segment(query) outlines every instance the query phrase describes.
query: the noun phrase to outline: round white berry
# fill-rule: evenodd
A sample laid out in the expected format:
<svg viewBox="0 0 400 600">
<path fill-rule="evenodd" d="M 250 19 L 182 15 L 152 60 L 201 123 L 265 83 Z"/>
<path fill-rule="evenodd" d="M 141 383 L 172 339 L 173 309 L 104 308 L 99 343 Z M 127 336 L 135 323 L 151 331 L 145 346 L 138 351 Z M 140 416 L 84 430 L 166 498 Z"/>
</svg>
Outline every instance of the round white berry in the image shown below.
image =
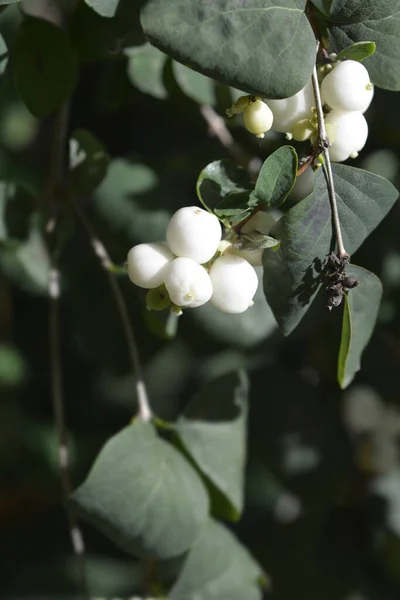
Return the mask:
<svg viewBox="0 0 400 600">
<path fill-rule="evenodd" d="M 348 60 L 347 61 L 339 62 L 327 76 L 323 80 L 321 86 L 321 96 L 323 101 L 333 109 L 341 111 L 364 111 L 368 107 L 374 92 L 367 69 L 360 63 L 356 61 Z"/>
<path fill-rule="evenodd" d="M 267 100 L 265 101 L 271 109 L 273 114 L 273 130 L 285 133 L 291 133 L 296 124 L 303 119 L 309 119 L 313 116 L 311 110 L 315 103 L 312 84 L 310 79 L 306 86 L 294 95 L 288 98 L 277 100 Z"/>
<path fill-rule="evenodd" d="M 275 224 L 276 222 L 275 218 L 269 213 L 259 211 L 245 223 L 241 229 L 241 233 L 248 234 L 257 231 L 263 234 L 267 235 Z M 235 254 L 244 258 L 253 266 L 262 266 L 262 260 L 264 249 L 240 250 L 242 249 L 232 246 L 232 252 Z M 239 236 L 238 241 L 241 240 Z"/>
<path fill-rule="evenodd" d="M 166 238 L 168 246 L 175 255 L 181 257 L 189 258 L 200 264 L 206 263 L 214 256 L 221 238 L 222 232 L 220 222 L 216 216 L 196 206 L 190 206 L 179 209 L 171 218 L 167 227 Z"/>
<path fill-rule="evenodd" d="M 167 272 L 165 280 L 165 286 L 173 303 L 179 307 L 186 308 L 192 308 L 200 306 L 209 301 L 213 292 L 213 288 L 210 277 L 205 269 L 196 262 L 189 258 L 179 257 L 174 260 L 170 265 Z"/>
<path fill-rule="evenodd" d="M 334 140 L 329 150 L 330 157 L 332 161 L 339 162 L 346 160 L 350 157 L 356 157 L 358 153 L 365 145 L 368 135 L 368 125 L 366 120 L 361 112 L 343 112 L 333 111 L 326 117 L 325 122 L 328 127 L 333 129 L 334 134 L 332 139 Z"/>
<path fill-rule="evenodd" d="M 244 123 L 248 131 L 260 137 L 264 137 L 264 133 L 271 129 L 273 121 L 273 114 L 270 108 L 262 100 L 258 100 L 249 103 L 244 110 Z"/>
<path fill-rule="evenodd" d="M 241 313 L 247 310 L 252 304 L 252 300 L 256 292 L 258 285 L 258 278 L 256 272 L 246 259 L 230 253 L 223 255 L 215 260 L 210 269 L 210 276 L 213 288 L 213 293 L 210 302 L 215 306 L 221 310 L 228 313 Z"/>
<path fill-rule="evenodd" d="M 175 257 L 165 243 L 160 242 L 156 243 L 144 243 L 134 246 L 129 252 L 127 258 L 128 275 L 132 282 L 138 286 L 147 289 L 151 289 L 156 288 L 163 283 L 168 265 L 172 262 Z"/>
</svg>

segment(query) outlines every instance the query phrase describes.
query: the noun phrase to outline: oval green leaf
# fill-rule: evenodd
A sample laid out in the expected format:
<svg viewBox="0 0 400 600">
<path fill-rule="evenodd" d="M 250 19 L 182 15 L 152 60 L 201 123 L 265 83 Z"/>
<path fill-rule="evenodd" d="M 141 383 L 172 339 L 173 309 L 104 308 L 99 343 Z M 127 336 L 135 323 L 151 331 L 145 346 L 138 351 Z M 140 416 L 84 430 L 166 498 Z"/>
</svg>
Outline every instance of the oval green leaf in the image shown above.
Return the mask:
<svg viewBox="0 0 400 600">
<path fill-rule="evenodd" d="M 341 343 L 338 361 L 338 381 L 342 389 L 346 388 L 352 381 L 356 373 L 360 370 L 362 354 L 369 341 L 374 329 L 382 296 L 382 284 L 378 277 L 367 270 L 355 265 L 349 265 L 346 270 L 348 276 L 354 277 L 359 281 L 359 285 L 350 291 L 344 301 Z"/>
<path fill-rule="evenodd" d="M 102 17 L 114 17 L 118 8 L 120 0 L 85 0 L 86 4 Z"/>
<path fill-rule="evenodd" d="M 376 51 L 376 46 L 375 42 L 366 41 L 364 42 L 358 42 L 346 48 L 340 52 L 337 56 L 337 60 L 343 60 L 348 59 L 356 61 L 361 62 L 370 56 Z"/>
<path fill-rule="evenodd" d="M 141 11 L 141 21 L 144 32 L 151 43 L 178 61 L 193 68 L 201 73 L 226 84 L 260 97 L 279 98 L 289 97 L 304 87 L 310 78 L 315 60 L 315 38 L 305 13 L 306 0 L 249 0 L 245 3 L 241 0 L 220 0 L 216 2 L 200 2 L 193 0 L 150 0 Z"/>
<path fill-rule="evenodd" d="M 136 556 L 164 559 L 180 555 L 192 545 L 202 525 L 207 519 L 209 501 L 206 491 L 198 475 L 181 454 L 165 441 L 158 437 L 152 424 L 136 421 L 109 440 L 100 453 L 86 480 L 73 494 L 71 502 L 77 513 L 126 551 Z"/>
<path fill-rule="evenodd" d="M 37 117 L 43 117 L 57 109 L 72 93 L 78 78 L 78 60 L 73 46 L 64 31 L 49 22 L 39 19 L 30 17 L 25 19 L 17 32 L 13 55 L 14 71 L 18 90 L 22 99 L 30 111 Z"/>
<path fill-rule="evenodd" d="M 290 146 L 282 146 L 272 154 L 265 160 L 258 176 L 255 188 L 250 197 L 250 206 L 256 206 L 259 204 L 263 204 L 269 207 L 278 207 L 283 203 L 292 189 L 296 180 L 298 165 L 298 159 L 297 154 L 294 148 Z"/>
<path fill-rule="evenodd" d="M 276 252 L 264 252 L 263 258 L 264 268 L 264 293 L 285 336 L 289 335 L 295 328 L 306 313 L 321 287 L 323 264 L 331 250 L 332 240 L 331 212 L 325 176 L 321 168 L 316 174 L 314 192 L 287 212 L 271 231 L 270 235 L 281 242 L 280 247 Z M 345 248 L 350 254 L 354 253 L 390 210 L 399 195 L 396 188 L 384 178 L 363 170 L 343 165 L 333 165 L 333 171 L 339 215 Z"/>
<path fill-rule="evenodd" d="M 249 192 L 254 189 L 254 184 L 251 180 L 247 172 L 244 168 L 229 160 L 219 160 L 211 163 L 202 170 L 197 181 L 196 188 L 197 194 L 200 201 L 206 209 L 212 212 L 218 207 L 222 214 L 226 214 L 223 209 L 233 209 L 233 214 L 238 214 L 247 210 L 248 198 Z M 226 202 L 222 202 L 226 197 Z"/>
</svg>

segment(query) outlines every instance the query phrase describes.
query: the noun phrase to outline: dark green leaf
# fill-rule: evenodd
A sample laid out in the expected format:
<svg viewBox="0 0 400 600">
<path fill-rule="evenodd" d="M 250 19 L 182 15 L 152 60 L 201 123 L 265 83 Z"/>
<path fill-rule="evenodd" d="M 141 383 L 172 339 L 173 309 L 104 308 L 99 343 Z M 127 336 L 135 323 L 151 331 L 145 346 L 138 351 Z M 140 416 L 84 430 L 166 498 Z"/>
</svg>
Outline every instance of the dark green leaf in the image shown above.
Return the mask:
<svg viewBox="0 0 400 600">
<path fill-rule="evenodd" d="M 221 202 L 217 206 L 214 210 L 215 214 L 221 218 L 226 217 L 238 217 L 239 221 L 245 218 L 246 214 L 249 210 L 249 197 L 250 193 L 247 191 L 243 192 L 231 192 L 225 196 Z"/>
<path fill-rule="evenodd" d="M 82 129 L 77 129 L 72 134 L 70 141 L 70 165 L 69 182 L 74 193 L 84 195 L 89 194 L 95 190 L 102 181 L 106 175 L 110 158 L 103 144 L 89 131 Z"/>
<path fill-rule="evenodd" d="M 212 511 L 215 516 L 237 520 L 243 509 L 244 470 L 246 454 L 246 427 L 248 392 L 248 382 L 244 372 L 232 372 L 208 384 L 190 401 L 181 417 L 177 421 L 176 429 L 185 449 L 203 474 L 223 495 L 223 503 Z"/>
<path fill-rule="evenodd" d="M 262 592 L 258 582 L 263 579 L 263 573 L 261 568 L 248 552 L 224 526 L 211 519 L 204 526 L 184 563 L 182 571 L 178 580 L 173 587 L 169 595 L 169 600 L 187 600 L 191 599 L 202 600 L 261 600 Z"/>
<path fill-rule="evenodd" d="M 17 33 L 13 56 L 13 63 L 17 86 L 22 99 L 28 108 L 35 116 L 42 117 L 57 109 L 68 97 L 72 93 L 78 78 L 78 60 L 73 46 L 63 30 L 46 21 L 30 17 L 25 18 Z"/>
<path fill-rule="evenodd" d="M 244 4 L 242 0 L 221 0 L 217 2 L 203 2 L 199 4 L 198 0 L 150 0 L 142 10 L 141 21 L 144 32 L 151 43 L 180 62 L 190 66 L 207 76 L 257 96 L 275 98 L 284 98 L 294 94 L 306 85 L 311 75 L 315 58 L 315 38 L 304 12 L 306 0 L 249 0 Z"/>
<path fill-rule="evenodd" d="M 270 232 L 271 236 L 280 241 L 281 245 L 277 252 L 265 252 L 263 256 L 264 268 L 264 290 L 268 301 L 284 334 L 289 335 L 298 324 L 314 299 L 321 285 L 321 270 L 332 246 L 332 230 L 330 206 L 324 172 L 320 169 L 315 176 L 315 189 L 313 193 L 291 209 L 285 215 Z M 354 253 L 392 207 L 399 193 L 390 182 L 381 177 L 363 170 L 343 165 L 333 165 L 333 169 L 337 201 L 345 248 L 350 254 Z"/>
<path fill-rule="evenodd" d="M 220 208 L 221 201 L 229 194 L 243 194 L 241 197 L 233 196 L 228 200 L 226 208 L 229 208 L 231 201 L 240 203 L 253 188 L 255 187 L 246 170 L 230 160 L 219 160 L 211 163 L 202 170 L 197 181 L 196 187 L 197 193 L 199 199 L 207 210 L 213 211 L 216 207 Z M 233 205 L 233 210 L 239 207 Z"/>
<path fill-rule="evenodd" d="M 142 92 L 161 99 L 165 98 L 169 95 L 164 84 L 163 73 L 167 57 L 166 55 L 150 44 L 147 43 L 142 46 L 126 49 L 125 53 L 128 58 L 127 72 L 130 80 L 134 86 Z"/>
<path fill-rule="evenodd" d="M 269 207 L 277 207 L 282 204 L 292 189 L 296 180 L 298 165 L 298 159 L 297 154 L 294 148 L 290 146 L 283 146 L 277 150 L 266 159 L 259 173 L 254 191 L 251 195 L 250 201 L 253 207 L 261 203 Z"/>
<path fill-rule="evenodd" d="M 333 0 L 312 0 L 312 4 L 323 14 L 325 15 L 329 15 L 330 5 L 331 7 L 332 1 Z"/>
<path fill-rule="evenodd" d="M 361 356 L 371 336 L 374 329 L 382 295 L 382 285 L 378 277 L 372 273 L 360 267 L 353 265 L 349 265 L 346 270 L 348 276 L 354 277 L 359 281 L 359 285 L 350 291 L 344 300 L 342 335 L 338 363 L 338 380 L 341 387 L 346 388 L 351 382 L 360 367 Z"/>
<path fill-rule="evenodd" d="M 5 70 L 7 66 L 8 62 L 8 55 L 7 51 L 8 51 L 5 41 L 2 35 L 0 35 L 0 74 L 2 74 Z"/>
<path fill-rule="evenodd" d="M 383 0 L 379 2 L 365 2 L 365 0 L 333 0 L 328 18 L 329 36 L 334 51 L 338 53 L 354 43 L 370 40 L 376 43 L 376 52 L 366 60 L 365 65 L 369 72 L 372 82 L 382 88 L 395 91 L 400 90 L 400 21 L 398 17 L 398 2 L 391 0 Z"/>
<path fill-rule="evenodd" d="M 100 453 L 86 480 L 73 494 L 72 502 L 79 515 L 86 519 L 126 551 L 142 557 L 155 557 L 163 559 L 179 555 L 185 552 L 193 543 L 207 517 L 208 509 L 208 497 L 199 476 L 177 450 L 157 436 L 153 425 L 137 421 L 109 440 Z"/>
<path fill-rule="evenodd" d="M 358 42 L 342 50 L 337 56 L 337 60 L 341 60 L 348 59 L 361 62 L 370 56 L 375 53 L 376 47 L 375 42 L 370 42 L 366 41 L 364 42 Z"/>
<path fill-rule="evenodd" d="M 120 0 L 85 0 L 86 4 L 91 8 L 97 13 L 103 17 L 114 17 L 118 7 Z"/>
<path fill-rule="evenodd" d="M 200 104 L 211 105 L 211 106 L 216 104 L 215 81 L 180 63 L 173 61 L 172 68 L 175 79 L 182 90 L 185 94 Z"/>
</svg>

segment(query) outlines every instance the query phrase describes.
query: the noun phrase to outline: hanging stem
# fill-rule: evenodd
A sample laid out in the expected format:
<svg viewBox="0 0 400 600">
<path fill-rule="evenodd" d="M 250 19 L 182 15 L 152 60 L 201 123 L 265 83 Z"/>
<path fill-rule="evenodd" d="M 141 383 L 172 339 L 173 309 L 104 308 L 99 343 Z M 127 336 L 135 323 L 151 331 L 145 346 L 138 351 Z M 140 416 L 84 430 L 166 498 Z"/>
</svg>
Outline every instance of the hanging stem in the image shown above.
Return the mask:
<svg viewBox="0 0 400 600">
<path fill-rule="evenodd" d="M 141 363 L 138 350 L 132 329 L 125 300 L 113 273 L 113 264 L 104 245 L 97 236 L 86 216 L 80 207 L 78 203 L 71 199 L 74 209 L 87 233 L 94 251 L 107 275 L 108 280 L 122 324 L 128 348 L 130 358 L 133 370 L 136 376 L 136 389 L 138 401 L 138 418 L 144 422 L 149 422 L 152 418 L 152 413 L 142 372 Z"/>
<path fill-rule="evenodd" d="M 348 260 L 350 256 L 345 249 L 341 229 L 335 190 L 329 150 L 330 143 L 327 134 L 325 126 L 324 117 L 320 92 L 316 65 L 315 63 L 312 77 L 312 81 L 318 122 L 319 134 L 318 143 L 324 157 L 324 168 L 326 174 L 329 198 L 331 206 L 332 216 L 335 234 L 338 250 L 338 258 Z M 319 42 L 316 48 L 318 52 Z"/>
</svg>

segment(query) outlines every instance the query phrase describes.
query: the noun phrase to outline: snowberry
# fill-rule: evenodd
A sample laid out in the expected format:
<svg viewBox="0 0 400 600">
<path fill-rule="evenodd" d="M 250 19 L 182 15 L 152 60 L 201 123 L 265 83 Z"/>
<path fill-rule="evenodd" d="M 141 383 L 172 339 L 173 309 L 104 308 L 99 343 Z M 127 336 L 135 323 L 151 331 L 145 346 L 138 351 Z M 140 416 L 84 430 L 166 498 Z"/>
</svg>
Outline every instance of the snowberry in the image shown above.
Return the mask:
<svg viewBox="0 0 400 600">
<path fill-rule="evenodd" d="M 221 310 L 228 313 L 241 313 L 245 311 L 252 305 L 252 301 L 258 286 L 258 278 L 256 272 L 247 260 L 239 256 L 227 253 L 216 259 L 212 265 L 209 273 L 213 288 L 213 293 L 210 300 L 212 304 Z"/>
<path fill-rule="evenodd" d="M 266 102 L 271 109 L 273 114 L 273 129 L 278 132 L 291 133 L 297 122 L 304 119 L 308 119 L 312 117 L 312 108 L 315 104 L 311 78 L 306 86 L 294 95 L 286 99 L 274 100 L 266 100 Z"/>
<path fill-rule="evenodd" d="M 170 265 L 167 272 L 165 280 L 165 286 L 173 303 L 179 307 L 186 308 L 192 308 L 200 306 L 210 300 L 213 292 L 213 288 L 210 277 L 205 269 L 191 258 L 179 257 L 174 260 Z"/>
<path fill-rule="evenodd" d="M 261 100 L 258 99 L 251 102 L 244 108 L 244 123 L 247 129 L 258 137 L 262 138 L 264 137 L 264 133 L 271 129 L 273 121 L 273 114 L 270 108 Z"/>
<path fill-rule="evenodd" d="M 232 117 L 233 115 L 243 113 L 245 108 L 246 108 L 251 101 L 251 97 L 248 95 L 244 96 L 240 96 L 232 106 L 228 109 L 227 109 L 226 113 L 228 117 Z"/>
<path fill-rule="evenodd" d="M 175 255 L 181 257 L 189 258 L 200 264 L 206 263 L 214 256 L 221 238 L 222 233 L 220 222 L 216 216 L 196 206 L 180 208 L 171 218 L 167 227 L 166 238 L 168 246 Z"/>
<path fill-rule="evenodd" d="M 267 235 L 275 224 L 276 222 L 275 218 L 269 213 L 259 211 L 245 223 L 241 229 L 241 234 L 249 234 L 255 231 L 257 231 L 263 234 Z M 262 260 L 264 249 L 241 250 L 232 245 L 232 251 L 233 253 L 246 259 L 252 266 L 262 266 Z"/>
<path fill-rule="evenodd" d="M 333 111 L 327 115 L 325 121 L 326 125 L 333 130 L 334 134 L 332 138 L 333 143 L 329 150 L 330 157 L 332 161 L 340 162 L 346 160 L 350 157 L 355 158 L 360 150 L 364 147 L 368 136 L 368 125 L 366 120 L 361 112 L 343 112 Z"/>
<path fill-rule="evenodd" d="M 321 86 L 321 96 L 323 101 L 333 109 L 341 111 L 365 111 L 371 101 L 374 92 L 367 69 L 359 62 L 351 60 L 348 60 L 338 63 L 328 75 L 323 79 Z"/>
<path fill-rule="evenodd" d="M 127 258 L 128 273 L 129 277 L 134 284 L 145 289 L 150 289 L 158 287 L 163 283 L 168 265 L 172 262 L 175 257 L 165 243 L 159 242 L 157 243 L 144 243 L 134 246 L 129 252 Z"/>
</svg>

